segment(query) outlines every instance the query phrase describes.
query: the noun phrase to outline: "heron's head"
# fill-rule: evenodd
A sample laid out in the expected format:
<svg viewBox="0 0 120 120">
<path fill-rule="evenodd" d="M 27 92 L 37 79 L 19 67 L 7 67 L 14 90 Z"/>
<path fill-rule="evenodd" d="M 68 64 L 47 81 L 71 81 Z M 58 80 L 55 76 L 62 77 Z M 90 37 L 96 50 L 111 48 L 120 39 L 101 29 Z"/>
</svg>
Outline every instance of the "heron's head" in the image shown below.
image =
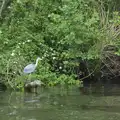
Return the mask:
<svg viewBox="0 0 120 120">
<path fill-rule="evenodd" d="M 39 56 L 37 59 L 38 60 L 42 60 Z"/>
<path fill-rule="evenodd" d="M 43 60 L 39 57 L 36 59 L 36 63 L 35 66 L 37 66 L 39 60 Z"/>
</svg>

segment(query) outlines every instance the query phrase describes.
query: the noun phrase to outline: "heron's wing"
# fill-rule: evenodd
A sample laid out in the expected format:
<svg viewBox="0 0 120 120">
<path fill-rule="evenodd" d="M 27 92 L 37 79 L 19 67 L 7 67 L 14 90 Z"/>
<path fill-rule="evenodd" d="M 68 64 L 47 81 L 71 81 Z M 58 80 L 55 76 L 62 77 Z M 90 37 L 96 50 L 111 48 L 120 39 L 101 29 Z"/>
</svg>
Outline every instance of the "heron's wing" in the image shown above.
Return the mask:
<svg viewBox="0 0 120 120">
<path fill-rule="evenodd" d="M 35 65 L 34 64 L 31 64 L 27 65 L 24 69 L 24 73 L 30 73 L 34 71 L 35 69 Z"/>
</svg>

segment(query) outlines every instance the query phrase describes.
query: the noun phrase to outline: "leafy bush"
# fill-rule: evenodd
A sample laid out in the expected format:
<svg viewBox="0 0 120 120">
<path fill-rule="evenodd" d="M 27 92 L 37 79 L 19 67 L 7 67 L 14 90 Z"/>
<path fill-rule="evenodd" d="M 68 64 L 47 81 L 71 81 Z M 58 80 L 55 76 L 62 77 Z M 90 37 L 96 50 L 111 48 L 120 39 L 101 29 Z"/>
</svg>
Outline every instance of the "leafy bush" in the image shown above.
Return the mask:
<svg viewBox="0 0 120 120">
<path fill-rule="evenodd" d="M 34 60 L 39 56 L 43 59 L 42 60 L 38 67 L 36 72 L 32 75 L 32 79 L 40 79 L 48 85 L 65 84 L 65 83 L 70 84 L 78 84 L 77 78 L 76 70 L 79 66 L 80 60 L 87 60 L 92 61 L 89 66 L 90 71 L 93 71 L 96 65 L 93 64 L 97 61 L 99 65 L 99 61 L 102 57 L 102 51 L 105 46 L 113 43 L 117 44 L 118 41 L 114 42 L 112 38 L 109 38 L 109 24 L 110 26 L 109 15 L 104 11 L 99 12 L 98 6 L 97 2 L 93 0 L 65 0 L 59 1 L 61 0 L 56 1 L 50 0 L 49 1 L 45 0 L 24 0 L 18 1 L 20 0 L 14 0 L 9 7 L 9 14 L 6 13 L 6 16 L 3 21 L 0 28 L 0 47 L 1 51 L 0 58 L 1 70 L 0 75 L 1 73 L 1 79 L 5 81 L 5 83 L 9 85 L 14 88 L 15 86 L 22 87 L 25 79 L 22 71 L 25 65 Z M 111 18 L 111 22 L 113 23 L 117 20 Z M 106 16 L 102 16 L 102 12 L 104 12 Z M 119 17 L 118 13 L 115 17 Z M 117 40 L 117 36 L 115 39 Z"/>
</svg>

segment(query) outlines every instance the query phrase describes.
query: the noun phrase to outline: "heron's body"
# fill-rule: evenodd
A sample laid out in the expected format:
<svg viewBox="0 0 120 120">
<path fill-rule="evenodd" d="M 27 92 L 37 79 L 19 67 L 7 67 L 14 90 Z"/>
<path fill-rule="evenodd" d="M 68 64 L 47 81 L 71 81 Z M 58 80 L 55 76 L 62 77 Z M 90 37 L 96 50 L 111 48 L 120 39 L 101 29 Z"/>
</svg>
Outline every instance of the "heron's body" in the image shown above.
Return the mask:
<svg viewBox="0 0 120 120">
<path fill-rule="evenodd" d="M 25 67 L 23 72 L 29 74 L 27 73 L 31 73 L 34 72 L 37 66 L 39 60 L 40 60 L 39 56 L 36 61 L 36 64 L 30 64 Z"/>
<path fill-rule="evenodd" d="M 30 73 L 34 72 L 35 68 L 36 68 L 34 64 L 31 64 L 27 65 L 24 69 L 24 73 Z"/>
</svg>

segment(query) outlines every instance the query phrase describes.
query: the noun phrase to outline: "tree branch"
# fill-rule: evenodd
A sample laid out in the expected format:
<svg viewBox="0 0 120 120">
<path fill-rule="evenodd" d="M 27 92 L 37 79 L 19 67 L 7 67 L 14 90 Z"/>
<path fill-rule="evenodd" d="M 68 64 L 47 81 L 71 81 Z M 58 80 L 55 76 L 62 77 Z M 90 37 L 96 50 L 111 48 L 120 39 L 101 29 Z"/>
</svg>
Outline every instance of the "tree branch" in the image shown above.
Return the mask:
<svg viewBox="0 0 120 120">
<path fill-rule="evenodd" d="M 2 0 L 2 4 L 0 8 L 0 17 L 2 17 L 3 10 L 5 5 L 6 0 Z"/>
</svg>

